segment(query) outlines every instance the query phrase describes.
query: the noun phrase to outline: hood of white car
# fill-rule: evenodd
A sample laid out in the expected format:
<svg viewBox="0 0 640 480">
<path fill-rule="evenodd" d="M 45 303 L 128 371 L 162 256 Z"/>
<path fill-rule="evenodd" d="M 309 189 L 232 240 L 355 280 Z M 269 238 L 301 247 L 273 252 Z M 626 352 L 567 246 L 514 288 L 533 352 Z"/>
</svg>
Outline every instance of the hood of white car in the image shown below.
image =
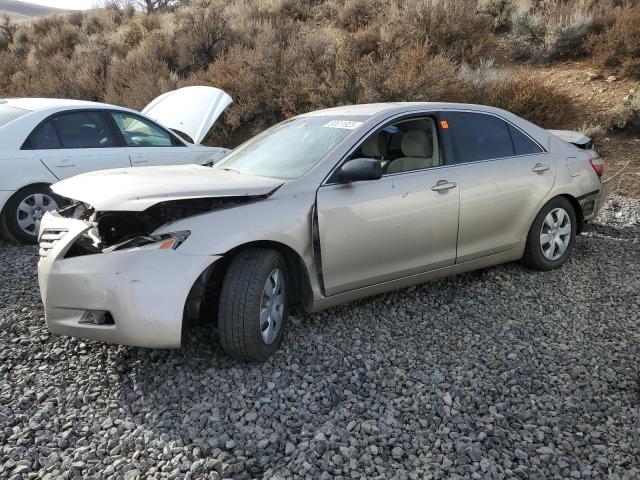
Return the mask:
<svg viewBox="0 0 640 480">
<path fill-rule="evenodd" d="M 232 103 L 232 98 L 224 91 L 213 87 L 201 86 L 190 86 L 168 92 L 156 98 L 143 109 L 142 113 L 166 127 L 183 132 L 191 137 L 195 144 L 200 144 L 215 122 L 228 105 Z"/>
<path fill-rule="evenodd" d="M 282 180 L 242 174 L 237 172 L 195 165 L 180 166 L 143 167 L 106 170 L 91 172 L 66 179 L 53 185 L 52 190 L 59 195 L 86 203 L 100 211 L 142 211 L 158 203 L 166 201 L 193 198 L 234 197 L 265 195 L 282 186 Z"/>
</svg>

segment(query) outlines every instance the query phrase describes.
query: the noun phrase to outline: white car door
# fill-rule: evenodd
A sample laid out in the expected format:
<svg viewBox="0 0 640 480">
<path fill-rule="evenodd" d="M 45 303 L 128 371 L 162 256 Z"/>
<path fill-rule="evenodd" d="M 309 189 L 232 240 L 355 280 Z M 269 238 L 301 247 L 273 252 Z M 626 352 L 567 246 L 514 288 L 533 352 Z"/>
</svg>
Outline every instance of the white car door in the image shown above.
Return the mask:
<svg viewBox="0 0 640 480">
<path fill-rule="evenodd" d="M 37 127 L 30 136 L 28 141 L 30 147 L 51 173 L 60 180 L 83 173 L 98 170 L 126 167 L 131 167 L 129 156 L 125 148 L 120 146 L 107 118 L 101 110 L 77 110 L 55 114 Z"/>
<path fill-rule="evenodd" d="M 198 157 L 194 151 L 168 131 L 142 116 L 128 112 L 120 111 L 109 111 L 108 115 L 112 117 L 121 134 L 133 166 L 169 165 L 197 163 Z"/>
</svg>

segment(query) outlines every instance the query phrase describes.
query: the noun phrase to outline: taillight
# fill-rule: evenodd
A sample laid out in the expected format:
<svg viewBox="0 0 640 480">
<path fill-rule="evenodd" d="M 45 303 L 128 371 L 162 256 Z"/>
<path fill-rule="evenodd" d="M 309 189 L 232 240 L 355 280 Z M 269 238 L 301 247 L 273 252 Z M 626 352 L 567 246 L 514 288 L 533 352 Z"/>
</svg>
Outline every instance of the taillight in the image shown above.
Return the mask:
<svg viewBox="0 0 640 480">
<path fill-rule="evenodd" d="M 599 177 L 603 176 L 604 170 L 604 160 L 600 157 L 595 157 L 588 160 L 594 170 L 598 176 Z"/>
</svg>

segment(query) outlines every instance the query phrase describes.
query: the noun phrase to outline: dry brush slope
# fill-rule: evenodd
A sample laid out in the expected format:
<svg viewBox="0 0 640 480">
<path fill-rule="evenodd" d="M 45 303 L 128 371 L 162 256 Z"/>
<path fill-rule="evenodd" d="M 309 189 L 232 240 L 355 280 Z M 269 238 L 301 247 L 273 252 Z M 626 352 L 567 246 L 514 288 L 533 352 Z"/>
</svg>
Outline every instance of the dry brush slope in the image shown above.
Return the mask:
<svg viewBox="0 0 640 480">
<path fill-rule="evenodd" d="M 575 61 L 553 64 L 542 68 L 529 65 L 516 65 L 511 68 L 518 75 L 533 76 L 539 79 L 548 87 L 559 91 L 571 98 L 575 106 L 568 114 L 566 123 L 576 129 L 589 124 L 605 124 L 610 120 L 611 112 L 616 106 L 622 104 L 629 95 L 640 95 L 640 81 L 624 78 L 617 78 L 613 82 L 602 75 L 598 75 L 598 69 L 594 68 L 591 61 Z M 640 198 L 640 131 L 617 131 L 613 130 L 597 142 L 598 151 L 606 158 L 606 177 L 614 174 L 630 162 L 629 167 L 623 175 L 619 185 L 619 193 L 636 198 Z"/>
</svg>

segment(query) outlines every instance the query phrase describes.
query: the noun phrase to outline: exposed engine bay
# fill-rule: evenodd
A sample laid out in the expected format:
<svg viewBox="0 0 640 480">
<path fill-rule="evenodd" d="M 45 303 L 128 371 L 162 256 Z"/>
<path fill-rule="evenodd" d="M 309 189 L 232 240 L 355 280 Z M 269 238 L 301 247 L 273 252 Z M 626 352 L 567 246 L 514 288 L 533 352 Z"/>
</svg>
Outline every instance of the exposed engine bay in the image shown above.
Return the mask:
<svg viewBox="0 0 640 480">
<path fill-rule="evenodd" d="M 138 247 L 163 240 L 162 235 L 151 234 L 160 227 L 171 222 L 201 214 L 262 200 L 266 198 L 271 194 L 264 195 L 181 199 L 158 203 L 141 212 L 133 211 L 113 211 L 97 212 L 91 207 L 81 202 L 75 203 L 58 211 L 61 216 L 83 220 L 93 225 L 91 229 L 81 236 L 68 251 L 66 258 L 78 256 Z"/>
</svg>

